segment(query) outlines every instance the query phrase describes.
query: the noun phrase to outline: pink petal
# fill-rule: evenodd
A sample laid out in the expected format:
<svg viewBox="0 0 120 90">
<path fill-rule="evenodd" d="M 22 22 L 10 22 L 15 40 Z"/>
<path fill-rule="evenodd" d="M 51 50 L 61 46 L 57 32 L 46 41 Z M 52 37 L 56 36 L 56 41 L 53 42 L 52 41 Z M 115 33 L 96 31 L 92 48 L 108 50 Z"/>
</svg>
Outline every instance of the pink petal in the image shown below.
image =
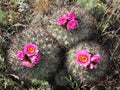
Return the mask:
<svg viewBox="0 0 120 90">
<path fill-rule="evenodd" d="M 23 51 L 21 50 L 19 50 L 17 54 L 17 58 L 20 60 L 23 60 L 25 56 Z"/>
<path fill-rule="evenodd" d="M 68 15 L 68 20 L 71 20 L 76 18 L 76 16 L 74 12 L 70 12 Z"/>
<path fill-rule="evenodd" d="M 95 55 L 91 58 L 91 62 L 100 63 L 100 56 L 101 55 L 97 54 Z"/>
<path fill-rule="evenodd" d="M 77 64 L 78 64 L 83 67 L 87 67 L 90 63 L 90 60 L 91 54 L 90 54 L 85 50 L 81 50 L 77 52 L 76 56 L 76 60 Z M 79 56 L 83 56 L 87 57 L 87 62 L 83 62 L 85 63 L 79 61 Z"/>
<path fill-rule="evenodd" d="M 65 16 L 63 17 L 58 18 L 58 22 L 57 20 L 58 24 L 59 25 L 65 25 L 67 22 L 67 18 Z"/>
<path fill-rule="evenodd" d="M 67 30 L 73 30 L 77 28 L 78 28 L 78 21 L 74 19 L 72 20 L 70 20 L 67 24 Z"/>
<path fill-rule="evenodd" d="M 62 17 L 66 18 L 67 20 L 68 16 L 67 13 L 66 15 L 65 13 Z"/>
<path fill-rule="evenodd" d="M 30 56 L 38 54 L 38 50 L 39 51 L 37 46 L 34 44 L 29 43 L 25 45 L 24 48 L 24 53 L 28 56 Z M 31 49 L 31 50 L 30 51 L 30 49 Z"/>
<path fill-rule="evenodd" d="M 40 61 L 40 56 L 39 55 L 35 55 L 30 58 L 31 62 L 31 63 L 36 64 Z"/>
<path fill-rule="evenodd" d="M 30 68 L 33 68 L 34 64 L 33 64 L 28 61 L 21 61 L 20 64 L 22 66 Z"/>
</svg>

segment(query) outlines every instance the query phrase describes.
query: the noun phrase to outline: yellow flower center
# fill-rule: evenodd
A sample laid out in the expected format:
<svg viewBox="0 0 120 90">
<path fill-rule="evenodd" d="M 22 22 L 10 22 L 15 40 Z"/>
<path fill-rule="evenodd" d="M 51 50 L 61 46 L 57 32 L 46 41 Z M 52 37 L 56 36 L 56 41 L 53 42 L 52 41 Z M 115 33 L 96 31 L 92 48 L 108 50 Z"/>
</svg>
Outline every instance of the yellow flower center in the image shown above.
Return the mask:
<svg viewBox="0 0 120 90">
<path fill-rule="evenodd" d="M 82 55 L 81 54 L 78 58 L 79 61 L 83 63 L 86 63 L 88 60 L 87 56 Z"/>
<path fill-rule="evenodd" d="M 61 19 L 62 23 L 66 20 L 62 19 L 62 21 Z"/>
<path fill-rule="evenodd" d="M 28 50 L 28 52 L 32 54 L 32 53 L 36 52 L 35 51 L 33 47 L 29 47 Z"/>
</svg>

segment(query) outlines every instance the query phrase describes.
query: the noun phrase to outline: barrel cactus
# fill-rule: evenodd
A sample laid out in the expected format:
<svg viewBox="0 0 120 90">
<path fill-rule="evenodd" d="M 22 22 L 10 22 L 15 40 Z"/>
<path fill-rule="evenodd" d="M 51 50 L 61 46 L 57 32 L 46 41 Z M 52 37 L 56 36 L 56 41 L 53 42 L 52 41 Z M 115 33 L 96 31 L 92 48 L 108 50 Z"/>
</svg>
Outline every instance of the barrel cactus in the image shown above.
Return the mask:
<svg viewBox="0 0 120 90">
<path fill-rule="evenodd" d="M 57 67 L 60 61 L 59 54 L 60 48 L 55 39 L 54 39 L 50 36 L 49 35 L 49 34 L 45 32 L 46 31 L 42 29 L 40 25 L 38 25 L 34 27 L 27 28 L 21 32 L 17 34 L 12 38 L 11 39 L 11 40 L 8 46 L 6 62 L 7 62 L 7 66 L 8 70 L 12 73 L 13 72 L 15 72 L 17 76 L 18 75 L 20 79 L 26 79 L 31 80 L 32 78 L 41 79 L 47 80 L 53 76 L 57 69 Z M 21 66 L 20 64 L 20 60 L 17 59 L 17 53 L 18 51 L 23 49 L 24 45 L 28 43 L 32 43 L 38 46 L 40 58 L 41 58 L 40 62 L 33 67 L 34 68 L 29 68 Z"/>
<path fill-rule="evenodd" d="M 75 79 L 76 80 L 80 80 L 82 82 L 86 82 L 91 84 L 96 83 L 97 83 L 98 80 L 102 80 L 104 76 L 105 75 L 107 70 L 108 70 L 108 66 L 109 62 L 107 52 L 98 44 L 94 42 L 82 42 L 80 43 L 76 46 L 70 49 L 68 53 L 67 54 L 67 59 L 66 66 L 68 69 L 68 70 Z M 78 56 L 75 54 L 81 50 L 83 53 L 83 50 L 88 51 L 90 53 L 87 58 L 86 60 L 86 57 L 79 57 L 83 59 L 84 59 L 83 62 L 84 64 L 87 59 L 88 61 L 89 55 L 92 55 L 99 54 L 101 59 L 100 60 L 99 65 L 98 63 L 97 67 L 93 67 L 95 66 L 91 64 L 91 61 L 89 64 L 93 66 L 86 67 L 88 68 L 82 67 L 76 62 L 76 57 Z M 91 60 L 92 61 L 92 57 Z"/>
<path fill-rule="evenodd" d="M 55 83 L 59 86 L 67 86 L 68 84 L 68 82 L 66 78 L 67 78 L 68 74 L 66 70 L 60 70 L 55 76 Z"/>
<path fill-rule="evenodd" d="M 94 27 L 93 21 L 94 21 L 93 17 L 83 9 L 78 6 L 66 6 L 64 7 L 58 8 L 54 8 L 52 14 L 53 12 L 53 15 L 45 16 L 44 16 L 42 20 L 41 20 L 44 25 L 46 26 L 46 30 L 53 36 L 57 39 L 60 45 L 65 47 L 68 48 L 76 44 L 80 41 L 86 39 L 90 39 L 96 31 Z M 70 13 L 74 13 L 76 16 L 77 24 L 77 28 L 76 28 L 73 30 L 67 30 L 66 28 L 59 25 L 58 26 L 58 22 L 57 22 L 60 17 L 65 16 L 65 14 L 69 14 Z"/>
</svg>

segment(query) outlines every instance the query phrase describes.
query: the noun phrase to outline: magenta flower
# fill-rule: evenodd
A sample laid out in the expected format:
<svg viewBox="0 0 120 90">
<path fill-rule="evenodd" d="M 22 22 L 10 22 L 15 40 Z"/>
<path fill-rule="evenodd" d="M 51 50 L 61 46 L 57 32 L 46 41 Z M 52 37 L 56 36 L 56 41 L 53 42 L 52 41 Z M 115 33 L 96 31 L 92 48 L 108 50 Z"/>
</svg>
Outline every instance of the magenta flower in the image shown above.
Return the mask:
<svg viewBox="0 0 120 90">
<path fill-rule="evenodd" d="M 31 63 L 36 64 L 40 61 L 40 56 L 39 55 L 35 55 L 30 58 L 31 62 Z"/>
<path fill-rule="evenodd" d="M 21 50 L 19 50 L 17 54 L 17 58 L 21 60 L 23 60 L 25 56 L 23 51 Z"/>
<path fill-rule="evenodd" d="M 75 13 L 71 12 L 70 12 L 67 17 L 68 20 L 72 20 L 76 18 L 76 17 Z"/>
<path fill-rule="evenodd" d="M 73 30 L 77 28 L 78 28 L 78 21 L 74 19 L 70 21 L 67 23 L 67 29 L 69 30 Z"/>
<path fill-rule="evenodd" d="M 21 61 L 20 64 L 22 66 L 30 68 L 33 68 L 34 64 L 33 64 L 26 60 L 27 61 L 23 60 L 25 61 Z"/>
<path fill-rule="evenodd" d="M 100 63 L 100 55 L 99 54 L 95 54 L 92 58 L 91 56 L 91 62 Z"/>
<path fill-rule="evenodd" d="M 37 55 L 38 53 L 38 47 L 34 44 L 29 43 L 25 45 L 24 48 L 24 53 L 28 56 Z"/>
<path fill-rule="evenodd" d="M 58 25 L 65 25 L 67 22 L 67 18 L 63 16 L 63 17 L 58 18 Z"/>
<path fill-rule="evenodd" d="M 90 64 L 90 60 L 91 54 L 90 54 L 85 50 L 81 50 L 77 52 L 76 56 L 76 60 L 77 64 L 78 64 L 83 67 L 86 68 L 84 67 L 88 67 L 86 66 Z"/>
</svg>

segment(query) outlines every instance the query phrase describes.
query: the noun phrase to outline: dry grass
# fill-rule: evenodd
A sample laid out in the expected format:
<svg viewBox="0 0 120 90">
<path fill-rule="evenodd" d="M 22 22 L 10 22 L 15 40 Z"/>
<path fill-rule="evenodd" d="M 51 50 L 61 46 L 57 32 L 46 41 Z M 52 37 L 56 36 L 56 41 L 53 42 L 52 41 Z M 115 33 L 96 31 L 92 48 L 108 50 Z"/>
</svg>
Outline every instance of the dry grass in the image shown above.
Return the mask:
<svg viewBox="0 0 120 90">
<path fill-rule="evenodd" d="M 114 37 L 119 37 L 120 27 L 119 28 L 120 18 L 120 11 L 119 7 L 120 9 L 120 4 L 117 2 L 113 2 L 108 8 L 105 12 L 105 15 L 104 13 L 103 17 L 100 22 L 96 22 L 98 23 L 97 29 L 100 30 L 101 34 L 101 37 L 107 36 L 108 38 L 105 39 L 112 39 Z"/>
<path fill-rule="evenodd" d="M 50 9 L 51 4 L 53 0 L 30 0 L 30 1 L 32 4 L 34 11 L 34 13 L 47 13 Z"/>
</svg>

